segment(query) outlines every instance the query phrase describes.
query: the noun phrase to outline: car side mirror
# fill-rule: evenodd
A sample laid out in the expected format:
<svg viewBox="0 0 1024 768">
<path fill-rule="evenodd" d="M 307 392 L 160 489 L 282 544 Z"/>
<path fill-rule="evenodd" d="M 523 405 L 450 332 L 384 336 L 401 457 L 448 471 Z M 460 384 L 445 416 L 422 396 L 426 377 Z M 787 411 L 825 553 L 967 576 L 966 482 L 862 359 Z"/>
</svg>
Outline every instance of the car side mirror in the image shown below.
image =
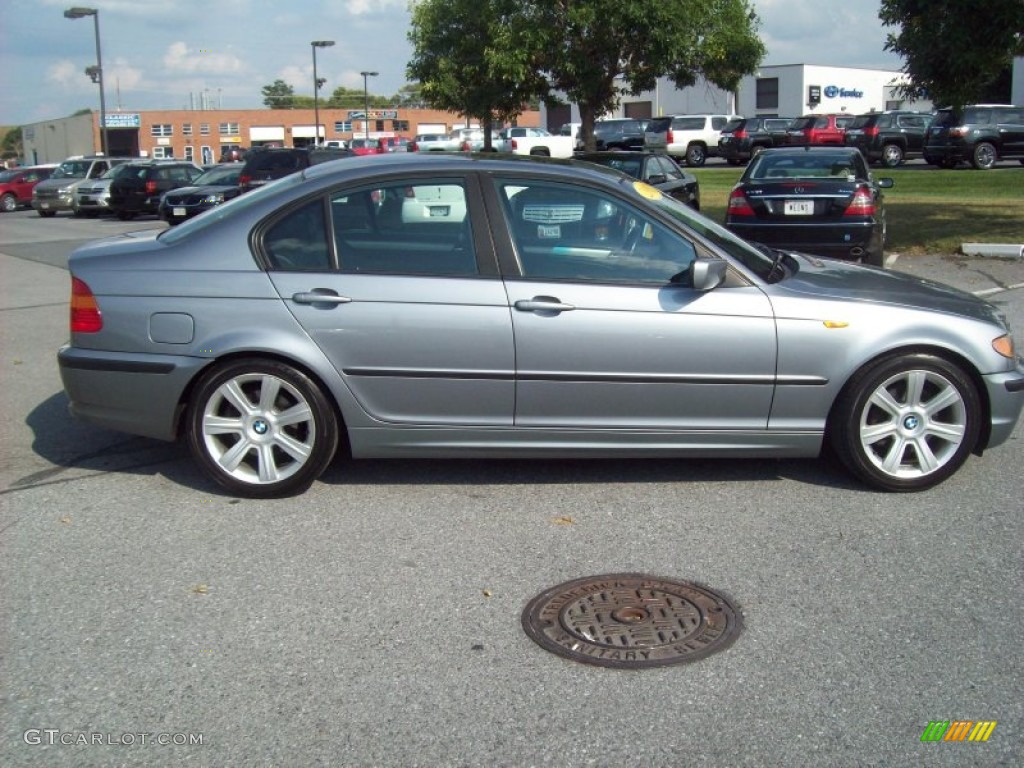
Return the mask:
<svg viewBox="0 0 1024 768">
<path fill-rule="evenodd" d="M 876 179 L 876 185 L 880 188 L 890 188 L 894 187 L 894 179 L 888 177 Z"/>
<path fill-rule="evenodd" d="M 728 263 L 722 259 L 699 257 L 693 261 L 688 269 L 672 278 L 672 282 L 686 282 L 696 290 L 701 291 L 709 291 L 722 284 L 725 280 L 728 270 Z"/>
<path fill-rule="evenodd" d="M 646 180 L 647 184 L 655 185 L 664 183 L 667 181 L 667 177 L 663 174 L 656 174 L 649 176 Z"/>
</svg>

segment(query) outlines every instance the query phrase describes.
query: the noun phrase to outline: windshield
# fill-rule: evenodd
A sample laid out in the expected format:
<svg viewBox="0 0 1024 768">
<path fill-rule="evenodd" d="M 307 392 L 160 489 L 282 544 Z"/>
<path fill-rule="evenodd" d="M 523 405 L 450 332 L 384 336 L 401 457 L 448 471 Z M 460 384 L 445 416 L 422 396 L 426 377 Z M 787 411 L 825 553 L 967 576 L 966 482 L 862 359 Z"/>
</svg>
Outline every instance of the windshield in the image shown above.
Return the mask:
<svg viewBox="0 0 1024 768">
<path fill-rule="evenodd" d="M 722 226 L 707 218 L 688 206 L 662 193 L 654 202 L 657 207 L 685 225 L 741 263 L 767 282 L 775 268 L 773 261 L 773 254 L 758 248 L 744 240 Z"/>
<path fill-rule="evenodd" d="M 18 171 L 4 171 L 0 173 L 0 182 L 6 182 L 10 181 L 17 175 Z"/>
<path fill-rule="evenodd" d="M 109 169 L 100 176 L 101 179 L 112 179 L 117 177 L 123 171 L 131 167 L 122 163 Z"/>
<path fill-rule="evenodd" d="M 66 161 L 60 164 L 50 178 L 85 178 L 91 164 L 88 160 L 78 160 L 76 161 Z"/>
</svg>

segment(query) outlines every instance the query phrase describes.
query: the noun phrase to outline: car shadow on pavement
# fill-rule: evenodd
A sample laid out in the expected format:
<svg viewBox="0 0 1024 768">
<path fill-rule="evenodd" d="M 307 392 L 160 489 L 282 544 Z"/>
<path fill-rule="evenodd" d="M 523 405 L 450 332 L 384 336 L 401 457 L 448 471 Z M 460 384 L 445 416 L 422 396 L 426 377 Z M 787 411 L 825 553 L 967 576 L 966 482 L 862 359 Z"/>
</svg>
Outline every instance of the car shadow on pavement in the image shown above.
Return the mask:
<svg viewBox="0 0 1024 768">
<path fill-rule="evenodd" d="M 792 481 L 808 485 L 869 492 L 840 469 L 821 459 L 697 459 L 677 458 L 589 459 L 377 459 L 353 460 L 339 454 L 318 481 L 331 486 L 476 485 L 572 485 L 614 483 L 659 483 L 690 484 Z M 183 443 L 172 443 L 105 430 L 80 422 L 69 414 L 67 396 L 59 391 L 31 410 L 25 422 L 33 433 L 32 452 L 53 466 L 31 472 L 9 483 L 9 489 L 18 490 L 102 474 L 160 475 L 177 484 L 208 495 L 233 496 L 205 477 L 196 467 Z"/>
<path fill-rule="evenodd" d="M 33 432 L 32 452 L 53 466 L 28 473 L 10 482 L 8 488 L 17 490 L 106 473 L 127 473 L 147 475 L 162 475 L 174 482 L 209 494 L 217 486 L 204 478 L 192 464 L 184 445 L 120 433 L 91 426 L 74 418 L 68 411 L 68 400 L 64 392 L 58 392 L 43 401 L 28 414 L 25 423 Z"/>
</svg>

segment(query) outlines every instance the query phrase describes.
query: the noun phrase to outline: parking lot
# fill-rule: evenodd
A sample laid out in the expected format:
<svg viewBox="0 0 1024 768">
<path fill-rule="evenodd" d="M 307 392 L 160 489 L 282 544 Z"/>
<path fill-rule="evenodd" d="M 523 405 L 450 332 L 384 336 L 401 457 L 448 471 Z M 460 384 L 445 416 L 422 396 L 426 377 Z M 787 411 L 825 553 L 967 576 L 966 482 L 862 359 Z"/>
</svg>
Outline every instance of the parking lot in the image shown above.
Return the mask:
<svg viewBox="0 0 1024 768">
<path fill-rule="evenodd" d="M 259 501 L 226 497 L 196 471 L 184 447 L 100 430 L 70 419 L 58 375 L 55 351 L 67 339 L 67 254 L 80 241 L 164 224 L 155 220 L 42 218 L 23 210 L 1 217 L 0 289 L 4 422 L 0 447 L 3 727 L 0 763 L 6 766 L 184 765 L 511 766 L 1020 765 L 1024 760 L 1024 649 L 1024 575 L 1019 525 L 1024 503 L 1024 424 L 1007 444 L 977 458 L 932 492 L 903 495 L 870 492 L 824 461 L 338 461 L 299 498 Z M 731 648 L 693 663 L 643 670 L 607 669 L 568 661 L 539 648 L 521 629 L 520 614 L 534 595 L 570 579 L 622 571 L 693 581 L 726 593 L 743 609 L 743 629 Z M 890 255 L 889 266 L 984 295 L 1001 306 L 1024 345 L 1024 263 L 1012 261 Z M 930 721 L 997 721 L 986 743 L 921 742 Z"/>
</svg>

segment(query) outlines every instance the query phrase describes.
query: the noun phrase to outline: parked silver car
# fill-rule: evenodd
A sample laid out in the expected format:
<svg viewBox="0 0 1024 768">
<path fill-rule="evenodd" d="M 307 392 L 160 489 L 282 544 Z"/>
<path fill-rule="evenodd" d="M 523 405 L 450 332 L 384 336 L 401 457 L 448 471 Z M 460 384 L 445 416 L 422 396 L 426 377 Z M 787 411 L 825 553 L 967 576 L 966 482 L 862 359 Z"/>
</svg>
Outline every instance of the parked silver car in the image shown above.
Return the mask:
<svg viewBox="0 0 1024 768">
<path fill-rule="evenodd" d="M 993 305 L 954 289 L 885 270 L 755 247 L 643 182 L 590 164 L 476 156 L 399 154 L 326 163 L 280 179 L 164 232 L 143 232 L 81 246 L 71 257 L 71 339 L 57 357 L 72 413 L 103 427 L 169 440 L 184 436 L 202 470 L 232 493 L 260 497 L 302 492 L 324 471 L 342 440 L 358 457 L 814 457 L 828 443 L 853 473 L 875 488 L 906 492 L 930 487 L 949 477 L 971 454 L 1007 441 L 1024 406 L 1024 361 L 1017 359 L 1005 320 Z M 404 216 L 408 191 L 443 187 L 439 215 Z"/>
</svg>

